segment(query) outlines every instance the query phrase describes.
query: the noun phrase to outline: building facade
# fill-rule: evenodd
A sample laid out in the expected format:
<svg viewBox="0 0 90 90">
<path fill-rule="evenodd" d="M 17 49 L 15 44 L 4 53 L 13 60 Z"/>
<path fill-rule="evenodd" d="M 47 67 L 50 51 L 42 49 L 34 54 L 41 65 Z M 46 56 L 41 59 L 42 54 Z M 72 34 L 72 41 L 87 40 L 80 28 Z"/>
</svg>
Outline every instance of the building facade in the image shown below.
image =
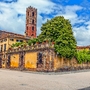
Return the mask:
<svg viewBox="0 0 90 90">
<path fill-rule="evenodd" d="M 3 64 L 0 64 L 1 65 L 3 66 L 1 67 L 6 67 L 6 63 L 7 59 L 6 55 L 7 51 L 11 48 L 12 44 L 14 44 L 18 42 L 26 42 L 30 39 L 27 37 L 26 37 L 23 35 L 18 34 L 10 32 L 2 31 L 0 31 L 0 62 Z"/>
</svg>

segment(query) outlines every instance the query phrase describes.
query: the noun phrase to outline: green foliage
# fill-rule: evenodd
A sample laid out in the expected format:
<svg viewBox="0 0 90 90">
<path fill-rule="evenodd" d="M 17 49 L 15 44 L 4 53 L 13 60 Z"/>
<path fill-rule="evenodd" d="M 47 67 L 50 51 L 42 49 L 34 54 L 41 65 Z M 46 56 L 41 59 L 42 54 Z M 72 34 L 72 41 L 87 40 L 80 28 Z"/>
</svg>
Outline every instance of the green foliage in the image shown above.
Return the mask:
<svg viewBox="0 0 90 90">
<path fill-rule="evenodd" d="M 33 38 L 35 39 L 31 39 L 27 42 L 29 46 L 32 44 L 34 44 L 39 41 L 38 38 Z"/>
<path fill-rule="evenodd" d="M 11 47 L 16 47 L 21 46 L 23 42 L 16 42 L 14 45 L 13 43 Z"/>
<path fill-rule="evenodd" d="M 80 51 L 76 53 L 76 58 L 79 64 L 80 62 L 80 64 L 83 63 L 90 62 L 90 51 L 82 50 L 84 51 Z"/>
<path fill-rule="evenodd" d="M 73 35 L 72 28 L 69 20 L 65 19 L 63 18 L 65 17 L 59 16 L 58 16 L 54 18 L 50 20 L 49 20 L 44 24 L 42 25 L 41 30 L 42 31 L 40 35 L 39 34 L 38 39 L 40 39 L 42 41 L 47 40 L 51 42 L 54 41 L 55 43 L 55 50 L 60 57 L 71 58 L 74 56 L 75 56 L 76 48 L 76 41 Z"/>
<path fill-rule="evenodd" d="M 11 47 L 13 48 L 16 47 L 23 47 L 27 45 L 27 43 L 25 42 L 17 42 L 13 44 L 12 45 Z"/>
</svg>

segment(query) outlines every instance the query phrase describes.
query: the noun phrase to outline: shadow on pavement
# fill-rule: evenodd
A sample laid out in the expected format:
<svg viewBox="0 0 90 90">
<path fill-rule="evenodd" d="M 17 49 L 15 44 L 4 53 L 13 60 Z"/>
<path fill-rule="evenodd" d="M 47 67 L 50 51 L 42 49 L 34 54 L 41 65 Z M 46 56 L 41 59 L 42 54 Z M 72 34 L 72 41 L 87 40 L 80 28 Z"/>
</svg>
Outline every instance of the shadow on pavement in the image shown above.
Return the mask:
<svg viewBox="0 0 90 90">
<path fill-rule="evenodd" d="M 90 90 L 90 87 L 85 87 L 87 88 L 77 89 L 80 90 Z"/>
</svg>

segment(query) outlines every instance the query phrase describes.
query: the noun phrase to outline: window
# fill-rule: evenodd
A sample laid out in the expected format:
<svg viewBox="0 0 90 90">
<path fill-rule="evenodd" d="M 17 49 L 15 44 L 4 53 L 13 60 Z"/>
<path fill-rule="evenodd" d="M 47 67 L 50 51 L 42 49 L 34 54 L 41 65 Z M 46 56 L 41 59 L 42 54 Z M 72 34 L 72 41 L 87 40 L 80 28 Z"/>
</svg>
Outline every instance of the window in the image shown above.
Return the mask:
<svg viewBox="0 0 90 90">
<path fill-rule="evenodd" d="M 6 58 L 6 55 L 3 55 L 3 58 Z"/>
<path fill-rule="evenodd" d="M 3 50 L 3 45 L 1 45 L 1 53 Z"/>
<path fill-rule="evenodd" d="M 34 25 L 32 28 L 33 32 L 34 30 Z"/>
<path fill-rule="evenodd" d="M 29 17 L 29 13 L 28 11 L 28 15 Z"/>
<path fill-rule="evenodd" d="M 27 29 L 28 31 L 28 27 L 27 25 Z"/>
<path fill-rule="evenodd" d="M 18 42 L 23 42 L 23 40 L 15 40 Z"/>
<path fill-rule="evenodd" d="M 10 39 L 10 41 L 14 41 L 14 39 Z"/>
<path fill-rule="evenodd" d="M 6 51 L 6 44 L 4 44 L 4 51 Z"/>
<path fill-rule="evenodd" d="M 23 42 L 23 40 L 20 40 L 20 42 Z"/>
<path fill-rule="evenodd" d="M 34 20 L 32 20 L 32 24 L 34 24 Z"/>
<path fill-rule="evenodd" d="M 34 12 L 32 12 L 32 16 L 34 16 Z"/>
<path fill-rule="evenodd" d="M 19 42 L 19 40 L 15 40 L 18 42 Z"/>
</svg>

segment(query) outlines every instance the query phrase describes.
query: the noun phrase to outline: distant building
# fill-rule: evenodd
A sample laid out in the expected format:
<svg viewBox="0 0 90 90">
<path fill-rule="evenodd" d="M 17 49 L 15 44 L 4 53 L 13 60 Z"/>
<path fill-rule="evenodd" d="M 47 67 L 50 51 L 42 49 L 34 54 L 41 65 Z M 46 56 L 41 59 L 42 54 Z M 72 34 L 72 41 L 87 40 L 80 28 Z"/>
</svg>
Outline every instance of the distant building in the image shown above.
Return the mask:
<svg viewBox="0 0 90 90">
<path fill-rule="evenodd" d="M 90 49 L 90 45 L 88 46 L 77 46 L 76 50 L 77 48 L 77 51 L 85 50 L 89 51 Z"/>
</svg>

